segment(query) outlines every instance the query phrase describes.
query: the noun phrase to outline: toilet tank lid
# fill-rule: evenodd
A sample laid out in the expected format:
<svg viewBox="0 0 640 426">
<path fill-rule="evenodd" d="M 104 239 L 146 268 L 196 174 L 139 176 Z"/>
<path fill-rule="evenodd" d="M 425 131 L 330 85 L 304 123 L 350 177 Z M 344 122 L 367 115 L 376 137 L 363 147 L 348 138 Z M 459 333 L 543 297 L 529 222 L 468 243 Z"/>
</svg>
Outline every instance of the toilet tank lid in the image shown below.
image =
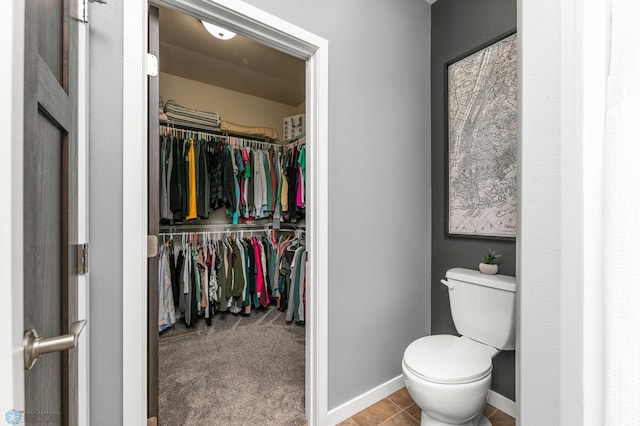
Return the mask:
<svg viewBox="0 0 640 426">
<path fill-rule="evenodd" d="M 512 292 L 516 292 L 516 278 L 512 276 L 502 275 L 499 274 L 493 275 L 484 274 L 479 271 L 463 268 L 452 268 L 447 271 L 446 276 L 449 279 L 490 287 Z"/>
</svg>

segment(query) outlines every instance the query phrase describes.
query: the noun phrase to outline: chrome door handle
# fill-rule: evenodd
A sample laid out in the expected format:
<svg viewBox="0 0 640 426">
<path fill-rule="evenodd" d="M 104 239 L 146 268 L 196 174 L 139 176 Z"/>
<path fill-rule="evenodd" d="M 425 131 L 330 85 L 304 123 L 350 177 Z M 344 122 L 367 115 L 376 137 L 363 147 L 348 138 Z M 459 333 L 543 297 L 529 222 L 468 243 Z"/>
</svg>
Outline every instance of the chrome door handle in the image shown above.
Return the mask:
<svg viewBox="0 0 640 426">
<path fill-rule="evenodd" d="M 24 346 L 24 364 L 25 370 L 31 369 L 39 357 L 49 353 L 68 350 L 77 346 L 78 337 L 86 324 L 86 320 L 82 320 L 71 323 L 70 334 L 47 338 L 40 338 L 36 330 L 32 329 L 26 331 L 23 338 Z"/>
</svg>

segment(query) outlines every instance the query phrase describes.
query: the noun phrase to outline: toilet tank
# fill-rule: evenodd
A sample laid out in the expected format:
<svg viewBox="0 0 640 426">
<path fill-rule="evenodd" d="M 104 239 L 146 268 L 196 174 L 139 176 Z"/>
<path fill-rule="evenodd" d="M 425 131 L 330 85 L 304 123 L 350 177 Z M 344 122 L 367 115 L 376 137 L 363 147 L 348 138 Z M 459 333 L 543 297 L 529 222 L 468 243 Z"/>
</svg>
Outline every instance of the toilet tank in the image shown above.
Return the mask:
<svg viewBox="0 0 640 426">
<path fill-rule="evenodd" d="M 445 280 L 441 280 L 449 289 L 450 306 L 454 323 L 458 333 L 499 350 L 515 350 L 515 302 L 516 282 L 515 277 L 503 275 L 488 275 L 475 270 L 460 268 L 454 268 L 447 271 Z"/>
</svg>

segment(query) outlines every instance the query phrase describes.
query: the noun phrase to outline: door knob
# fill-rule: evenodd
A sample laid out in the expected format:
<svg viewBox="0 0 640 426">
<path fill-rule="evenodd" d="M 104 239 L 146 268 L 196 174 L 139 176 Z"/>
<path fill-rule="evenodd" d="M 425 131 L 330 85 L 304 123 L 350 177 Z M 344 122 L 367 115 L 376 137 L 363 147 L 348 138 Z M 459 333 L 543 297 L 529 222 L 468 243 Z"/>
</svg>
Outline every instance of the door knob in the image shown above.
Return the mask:
<svg viewBox="0 0 640 426">
<path fill-rule="evenodd" d="M 70 334 L 47 338 L 40 338 L 36 330 L 32 329 L 26 331 L 23 338 L 24 346 L 24 362 L 25 370 L 31 369 L 39 357 L 48 353 L 63 351 L 76 347 L 79 336 L 86 324 L 86 320 L 82 320 L 71 323 Z"/>
</svg>

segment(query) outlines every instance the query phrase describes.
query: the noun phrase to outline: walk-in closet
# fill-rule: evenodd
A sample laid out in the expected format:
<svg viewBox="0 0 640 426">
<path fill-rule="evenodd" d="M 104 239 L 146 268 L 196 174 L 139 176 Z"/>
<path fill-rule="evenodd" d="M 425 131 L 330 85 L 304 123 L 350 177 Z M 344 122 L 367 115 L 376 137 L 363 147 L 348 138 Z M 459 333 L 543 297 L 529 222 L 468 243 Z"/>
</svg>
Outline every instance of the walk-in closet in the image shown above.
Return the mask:
<svg viewBox="0 0 640 426">
<path fill-rule="evenodd" d="M 243 36 L 228 34 L 226 28 L 207 28 L 201 20 L 167 7 L 155 6 L 150 9 L 149 48 L 159 59 L 157 90 L 149 83 L 149 233 L 158 235 L 157 254 L 149 264 L 149 341 L 148 358 L 149 418 L 156 418 L 159 425 L 304 425 L 305 421 L 305 320 L 308 315 L 306 296 L 310 282 L 305 223 L 307 204 L 305 118 L 305 61 L 278 51 Z"/>
</svg>

